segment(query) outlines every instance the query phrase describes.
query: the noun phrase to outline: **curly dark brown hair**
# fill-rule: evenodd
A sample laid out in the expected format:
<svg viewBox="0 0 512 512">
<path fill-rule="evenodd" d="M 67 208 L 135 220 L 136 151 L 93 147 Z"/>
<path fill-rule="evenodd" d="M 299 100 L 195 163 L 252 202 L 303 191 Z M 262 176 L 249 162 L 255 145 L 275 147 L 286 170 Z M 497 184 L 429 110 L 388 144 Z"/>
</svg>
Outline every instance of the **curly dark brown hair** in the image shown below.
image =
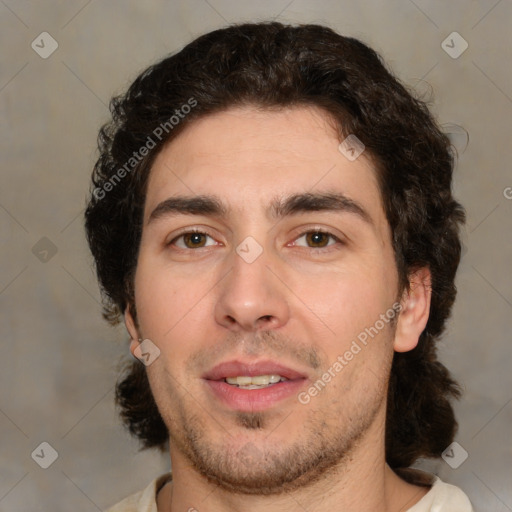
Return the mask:
<svg viewBox="0 0 512 512">
<path fill-rule="evenodd" d="M 146 186 L 152 163 L 162 147 L 196 119 L 235 106 L 251 104 L 264 108 L 283 108 L 309 104 L 324 109 L 336 120 L 341 138 L 353 133 L 362 141 L 374 161 L 385 211 L 390 226 L 401 291 L 409 287 L 409 277 L 416 268 L 429 267 L 432 278 L 432 294 L 429 320 L 416 348 L 408 353 L 395 353 L 390 377 L 386 426 L 386 460 L 392 468 L 408 467 L 420 457 L 438 457 L 453 439 L 457 426 L 450 400 L 460 395 L 459 387 L 436 357 L 436 343 L 443 331 L 456 295 L 454 281 L 461 254 L 460 227 L 465 221 L 465 212 L 451 192 L 454 156 L 449 140 L 434 120 L 425 102 L 417 98 L 388 70 L 377 53 L 357 39 L 341 36 L 329 28 L 317 25 L 293 26 L 272 22 L 235 25 L 203 35 L 172 55 L 146 69 L 133 83 L 124 95 L 112 99 L 111 107 L 112 120 L 99 131 L 99 156 L 92 177 L 93 185 L 85 215 L 87 237 L 95 262 L 104 300 L 104 317 L 116 324 L 128 305 L 135 317 L 133 280 L 141 235 Z M 143 447 L 166 447 L 168 432 L 154 402 L 143 365 L 134 360 L 117 384 L 117 402 L 126 427 L 141 440 Z"/>
</svg>

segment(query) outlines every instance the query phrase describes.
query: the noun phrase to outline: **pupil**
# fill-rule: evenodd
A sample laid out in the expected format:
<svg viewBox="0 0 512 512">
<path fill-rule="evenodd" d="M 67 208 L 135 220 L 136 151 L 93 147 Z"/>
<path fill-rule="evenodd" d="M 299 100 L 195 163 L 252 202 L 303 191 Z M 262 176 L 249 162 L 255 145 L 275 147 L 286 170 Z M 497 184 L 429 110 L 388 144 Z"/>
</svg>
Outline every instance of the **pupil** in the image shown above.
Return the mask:
<svg viewBox="0 0 512 512">
<path fill-rule="evenodd" d="M 327 241 L 327 237 L 326 237 L 325 233 L 317 232 L 313 233 L 310 233 L 309 236 L 311 244 L 317 246 L 325 246 Z"/>
<path fill-rule="evenodd" d="M 190 245 L 196 246 L 203 245 L 203 235 L 199 233 L 193 233 L 188 235 L 188 241 Z"/>
</svg>

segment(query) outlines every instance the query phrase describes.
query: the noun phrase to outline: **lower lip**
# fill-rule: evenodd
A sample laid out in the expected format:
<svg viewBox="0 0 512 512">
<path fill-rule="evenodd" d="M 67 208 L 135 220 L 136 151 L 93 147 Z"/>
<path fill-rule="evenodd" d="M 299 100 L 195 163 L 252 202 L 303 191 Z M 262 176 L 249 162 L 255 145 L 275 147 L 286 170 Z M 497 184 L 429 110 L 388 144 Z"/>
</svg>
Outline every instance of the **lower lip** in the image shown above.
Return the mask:
<svg viewBox="0 0 512 512">
<path fill-rule="evenodd" d="M 306 379 L 293 380 L 283 381 L 265 388 L 248 390 L 239 388 L 222 381 L 204 380 L 209 388 L 218 399 L 229 407 L 233 409 L 245 412 L 256 412 L 265 410 L 275 405 L 279 402 L 294 395 L 296 396 L 305 383 Z"/>
</svg>

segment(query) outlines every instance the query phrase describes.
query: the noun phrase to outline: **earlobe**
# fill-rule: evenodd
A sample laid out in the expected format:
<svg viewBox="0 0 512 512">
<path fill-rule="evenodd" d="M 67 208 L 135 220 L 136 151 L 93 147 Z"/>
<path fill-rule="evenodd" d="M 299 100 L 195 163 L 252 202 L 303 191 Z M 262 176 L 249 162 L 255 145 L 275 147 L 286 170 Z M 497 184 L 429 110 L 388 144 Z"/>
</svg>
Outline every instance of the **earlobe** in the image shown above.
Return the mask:
<svg viewBox="0 0 512 512">
<path fill-rule="evenodd" d="M 140 341 L 137 339 L 132 338 L 130 342 L 130 346 L 129 348 L 132 355 L 132 356 L 137 357 L 135 353 L 136 349 L 140 346 Z"/>
<path fill-rule="evenodd" d="M 127 331 L 131 338 L 130 347 L 130 351 L 133 356 L 134 352 L 140 344 L 140 339 L 137 327 L 136 328 L 135 322 L 130 310 L 130 306 L 127 306 L 124 313 L 124 321 Z"/>
<path fill-rule="evenodd" d="M 401 302 L 401 310 L 398 318 L 394 342 L 394 350 L 397 352 L 406 352 L 412 350 L 417 346 L 419 338 L 426 326 L 429 318 L 431 297 L 431 275 L 430 270 L 426 267 L 422 267 L 411 274 L 409 279 L 410 283 L 409 289 L 405 290 Z"/>
</svg>

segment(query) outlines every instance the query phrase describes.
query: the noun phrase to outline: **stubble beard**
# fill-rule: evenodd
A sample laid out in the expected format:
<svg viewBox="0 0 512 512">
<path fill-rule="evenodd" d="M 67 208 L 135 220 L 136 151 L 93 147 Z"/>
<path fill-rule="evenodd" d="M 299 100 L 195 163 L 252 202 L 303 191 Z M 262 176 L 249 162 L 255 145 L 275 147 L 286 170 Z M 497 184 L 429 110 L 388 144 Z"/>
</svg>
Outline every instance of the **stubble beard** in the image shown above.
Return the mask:
<svg viewBox="0 0 512 512">
<path fill-rule="evenodd" d="M 185 457 L 197 472 L 219 488 L 234 494 L 255 495 L 277 495 L 293 492 L 312 485 L 331 474 L 344 471 L 350 463 L 356 449 L 377 418 L 378 414 L 385 406 L 385 390 L 380 390 L 373 397 L 371 403 L 366 402 L 352 409 L 352 415 L 337 418 L 324 409 L 310 415 L 304 423 L 303 433 L 299 438 L 286 446 L 272 447 L 264 443 L 266 437 L 286 425 L 286 418 L 281 426 L 270 425 L 270 416 L 268 412 L 250 413 L 236 412 L 235 421 L 236 427 L 226 431 L 223 441 L 212 441 L 211 430 L 221 426 L 212 420 L 208 426 L 208 418 L 186 413 L 181 403 L 179 415 L 174 414 L 174 419 L 166 423 L 170 434 L 170 441 Z M 239 447 L 230 442 L 230 436 L 242 431 L 245 437 L 254 432 L 255 438 Z"/>
<path fill-rule="evenodd" d="M 342 473 L 349 468 L 359 446 L 364 444 L 372 426 L 382 420 L 382 431 L 385 423 L 387 390 L 390 371 L 374 375 L 377 380 L 356 378 L 328 402 L 318 398 L 316 402 L 298 406 L 301 412 L 308 408 L 302 431 L 293 441 L 289 441 L 285 431 L 293 420 L 293 411 L 287 416 L 277 411 L 266 411 L 255 413 L 236 412 L 230 417 L 228 425 L 222 425 L 195 402 L 172 386 L 162 393 L 154 394 L 161 415 L 169 432 L 170 445 L 180 452 L 192 467 L 207 480 L 221 489 L 234 494 L 253 495 L 278 495 L 293 492 L 312 485 L 334 473 Z M 273 348 L 275 353 L 284 353 L 285 342 L 270 332 L 251 339 L 255 348 L 262 339 L 264 348 Z M 296 358 L 314 369 L 320 368 L 320 360 L 313 349 L 304 349 Z M 201 360 L 215 359 L 204 351 L 195 358 Z M 388 361 L 380 363 L 391 369 L 391 355 Z M 281 432 L 281 441 L 271 443 L 271 437 L 278 438 Z M 244 442 L 236 441 L 241 436 L 250 441 Z M 158 397 L 166 397 L 165 402 L 159 402 Z M 160 387 L 157 382 L 153 382 L 154 387 Z M 226 351 L 231 347 L 226 343 Z M 238 342 L 234 337 L 233 344 Z"/>
</svg>

